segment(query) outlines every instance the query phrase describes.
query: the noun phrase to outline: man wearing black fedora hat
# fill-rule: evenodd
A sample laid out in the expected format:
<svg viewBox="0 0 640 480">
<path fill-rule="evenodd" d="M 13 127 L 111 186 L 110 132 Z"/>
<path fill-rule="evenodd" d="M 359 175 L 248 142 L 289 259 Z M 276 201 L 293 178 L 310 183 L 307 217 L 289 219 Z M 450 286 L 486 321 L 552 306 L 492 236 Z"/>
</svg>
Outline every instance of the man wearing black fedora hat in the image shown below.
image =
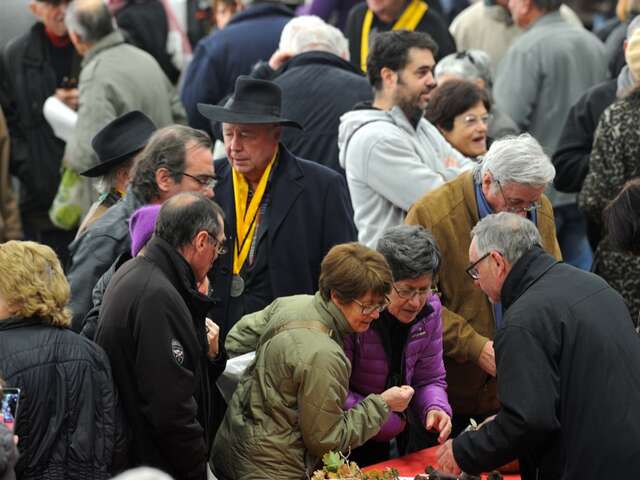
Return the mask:
<svg viewBox="0 0 640 480">
<path fill-rule="evenodd" d="M 221 123 L 227 159 L 216 160 L 215 168 L 219 181 L 215 189 L 216 199 L 225 212 L 226 232 L 230 243 L 228 253 L 221 257 L 210 274 L 214 295 L 221 300 L 212 312 L 213 317 L 221 326 L 221 336 L 225 335 L 241 316 L 265 308 L 274 298 L 296 294 L 313 294 L 317 289 L 321 260 L 333 245 L 356 240 L 352 209 L 344 179 L 337 173 L 321 165 L 293 156 L 280 141 L 282 127 L 302 128 L 295 122 L 281 117 L 281 89 L 273 82 L 240 76 L 236 82 L 234 94 L 224 106 L 198 104 L 198 111 L 210 120 Z"/>
<path fill-rule="evenodd" d="M 99 131 L 92 139 L 92 146 L 98 157 L 97 165 L 81 173 L 82 176 L 97 179 L 96 186 L 100 193 L 98 200 L 92 205 L 81 224 L 76 238 L 85 232 L 87 228 L 97 220 L 125 194 L 129 179 L 129 173 L 136 156 L 146 145 L 152 134 L 156 131 L 156 127 L 152 120 L 142 112 L 135 110 L 124 114 L 112 121 Z"/>
</svg>

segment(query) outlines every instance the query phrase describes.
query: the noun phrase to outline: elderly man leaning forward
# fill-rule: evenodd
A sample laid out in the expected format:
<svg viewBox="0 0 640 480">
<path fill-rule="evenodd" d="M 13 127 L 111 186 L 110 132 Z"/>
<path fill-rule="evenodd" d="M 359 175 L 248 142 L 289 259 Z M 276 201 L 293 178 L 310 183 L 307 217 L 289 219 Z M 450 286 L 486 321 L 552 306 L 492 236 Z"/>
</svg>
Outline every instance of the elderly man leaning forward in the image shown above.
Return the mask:
<svg viewBox="0 0 640 480">
<path fill-rule="evenodd" d="M 466 432 L 443 446 L 438 452 L 440 469 L 457 474 L 461 470 L 473 474 L 493 469 L 516 458 L 520 459 L 522 480 L 537 479 L 590 480 L 640 477 L 640 377 L 636 368 L 640 361 L 640 341 L 635 333 L 624 300 L 602 278 L 558 261 L 543 250 L 540 233 L 531 222 L 509 212 L 485 217 L 474 227 L 468 252 L 470 265 L 466 273 L 494 304 L 501 303 L 504 307 L 504 325 L 496 332 L 495 341 L 498 389 L 502 406 L 495 418 L 477 431 Z"/>
<path fill-rule="evenodd" d="M 407 217 L 407 223 L 418 224 L 430 229 L 442 251 L 443 265 L 438 286 L 442 294 L 443 339 L 449 399 L 453 409 L 453 437 L 463 430 L 471 418 L 480 420 L 496 412 L 499 406 L 496 390 L 496 374 L 493 341 L 495 333 L 502 325 L 502 305 L 490 303 L 464 273 L 467 262 L 465 253 L 469 247 L 471 230 L 479 220 L 490 214 L 505 211 L 515 213 L 531 220 L 541 233 L 543 248 L 559 259 L 560 252 L 555 233 L 552 207 L 543 193 L 545 186 L 553 179 L 555 170 L 540 146 L 529 134 L 517 137 L 507 137 L 494 143 L 482 163 L 472 172 L 465 173 L 425 196 L 413 206 Z"/>
<path fill-rule="evenodd" d="M 392 412 L 403 412 L 407 407 L 415 391 L 408 385 L 395 386 L 380 392 L 368 394 L 355 406 L 346 410 L 351 364 L 343 348 L 347 335 L 366 332 L 387 306 L 392 285 L 392 273 L 382 254 L 356 243 L 333 246 L 322 262 L 319 280 L 319 291 L 314 295 L 298 295 L 278 299 L 262 311 L 244 317 L 231 331 L 226 343 L 232 356 L 256 349 L 256 357 L 243 376 L 233 396 L 214 443 L 212 459 L 217 477 L 224 480 L 302 479 L 310 477 L 322 456 L 330 450 L 348 451 L 359 446 L 377 434 Z"/>
<path fill-rule="evenodd" d="M 205 318 L 213 299 L 197 291 L 197 284 L 202 282 L 221 251 L 225 239 L 223 213 L 213 201 L 198 192 L 183 192 L 167 200 L 160 209 L 153 236 L 145 248 L 145 253 L 128 262 L 115 272 L 105 293 L 95 342 L 103 347 L 108 356 L 130 430 L 129 467 L 146 465 L 158 468 L 182 480 L 206 480 L 208 457 L 216 426 L 212 420 L 215 408 L 212 392 L 217 377 L 224 370 L 226 356 L 218 343 L 218 329 L 210 319 Z"/>
<path fill-rule="evenodd" d="M 280 141 L 283 126 L 302 128 L 295 122 L 281 117 L 281 88 L 274 83 L 242 76 L 237 79 L 234 95 L 224 107 L 199 104 L 200 113 L 211 120 L 222 122 L 222 129 L 227 157 L 214 163 L 220 180 L 215 189 L 216 198 L 225 213 L 226 227 L 230 241 L 228 255 L 223 255 L 213 271 L 212 284 L 220 303 L 213 309 L 213 318 L 222 323 L 223 336 L 243 315 L 263 309 L 277 297 L 303 293 L 311 294 L 316 291 L 321 260 L 333 245 L 354 240 L 356 236 L 351 205 L 344 179 L 330 168 L 293 156 Z"/>
</svg>

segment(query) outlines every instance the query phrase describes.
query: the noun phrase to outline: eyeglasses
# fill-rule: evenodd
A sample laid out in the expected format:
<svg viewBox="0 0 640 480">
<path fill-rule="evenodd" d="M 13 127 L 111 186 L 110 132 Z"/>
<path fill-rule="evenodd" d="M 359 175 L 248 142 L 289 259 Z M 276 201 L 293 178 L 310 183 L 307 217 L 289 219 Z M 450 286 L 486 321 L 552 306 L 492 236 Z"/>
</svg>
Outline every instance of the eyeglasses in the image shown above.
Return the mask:
<svg viewBox="0 0 640 480">
<path fill-rule="evenodd" d="M 199 183 L 202 187 L 214 189 L 218 182 L 217 178 L 215 176 L 205 175 L 194 176 L 185 172 L 181 172 L 181 174 L 190 178 Z"/>
<path fill-rule="evenodd" d="M 375 311 L 380 312 L 384 311 L 388 306 L 390 301 L 385 295 L 385 301 L 383 304 L 373 305 L 366 305 L 362 303 L 356 299 L 351 300 L 361 308 L 362 315 L 372 315 Z"/>
<path fill-rule="evenodd" d="M 528 213 L 542 207 L 542 203 L 536 201 L 529 203 L 525 206 L 519 206 L 526 202 L 511 199 L 506 197 L 500 182 L 497 180 L 495 180 L 499 188 L 501 194 L 505 203 L 505 210 L 510 213 Z"/>
<path fill-rule="evenodd" d="M 491 255 L 491 251 L 489 251 L 473 263 L 468 266 L 465 270 L 466 274 L 470 276 L 473 280 L 477 280 L 481 277 L 477 269 L 478 264 L 486 258 Z"/>
<path fill-rule="evenodd" d="M 393 288 L 399 297 L 405 300 L 413 300 L 416 296 L 420 298 L 428 298 L 434 293 L 434 289 L 430 288 L 426 289 L 401 288 L 397 288 L 394 284 Z"/>
<path fill-rule="evenodd" d="M 486 127 L 492 118 L 492 114 L 487 114 L 480 117 L 473 114 L 469 114 L 462 117 L 462 121 L 465 127 L 473 127 L 482 122 Z"/>
<path fill-rule="evenodd" d="M 222 255 L 226 254 L 228 250 L 224 244 L 224 240 L 222 241 L 218 240 L 212 233 L 208 232 L 207 232 L 209 239 L 210 243 L 216 245 L 216 251 L 217 255 Z"/>
</svg>

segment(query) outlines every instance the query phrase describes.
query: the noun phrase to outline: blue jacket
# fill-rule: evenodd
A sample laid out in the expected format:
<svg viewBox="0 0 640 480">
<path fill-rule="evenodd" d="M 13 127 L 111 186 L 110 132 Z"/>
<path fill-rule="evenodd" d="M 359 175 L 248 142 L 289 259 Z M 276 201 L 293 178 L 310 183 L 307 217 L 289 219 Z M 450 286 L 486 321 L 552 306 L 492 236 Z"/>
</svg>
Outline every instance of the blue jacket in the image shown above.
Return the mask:
<svg viewBox="0 0 640 480">
<path fill-rule="evenodd" d="M 294 16 L 290 10 L 280 5 L 265 3 L 259 3 L 235 15 L 225 28 L 215 32 L 199 42 L 194 53 L 193 59 L 186 72 L 181 98 L 186 110 L 190 126 L 204 130 L 211 134 L 210 122 L 197 111 L 197 104 L 201 102 L 211 104 L 216 104 L 233 91 L 236 78 L 241 75 L 250 73 L 252 66 L 260 60 L 268 60 L 278 46 L 283 26 Z"/>
</svg>

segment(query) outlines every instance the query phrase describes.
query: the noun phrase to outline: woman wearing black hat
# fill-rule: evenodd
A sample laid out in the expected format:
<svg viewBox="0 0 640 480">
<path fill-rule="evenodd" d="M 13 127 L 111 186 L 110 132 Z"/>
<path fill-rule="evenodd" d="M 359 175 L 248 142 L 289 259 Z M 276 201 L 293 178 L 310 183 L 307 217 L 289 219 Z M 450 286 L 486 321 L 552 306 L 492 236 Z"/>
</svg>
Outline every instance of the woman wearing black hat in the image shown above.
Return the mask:
<svg viewBox="0 0 640 480">
<path fill-rule="evenodd" d="M 90 208 L 79 228 L 76 238 L 80 236 L 112 206 L 116 204 L 120 198 L 124 196 L 129 180 L 129 173 L 137 155 L 146 145 L 150 137 L 155 132 L 156 127 L 149 117 L 139 111 L 131 111 L 117 118 L 108 124 L 96 134 L 92 141 L 92 146 L 98 157 L 99 163 L 95 166 L 81 173 L 83 176 L 97 179 L 96 186 L 100 194 L 99 198 Z"/>
</svg>

